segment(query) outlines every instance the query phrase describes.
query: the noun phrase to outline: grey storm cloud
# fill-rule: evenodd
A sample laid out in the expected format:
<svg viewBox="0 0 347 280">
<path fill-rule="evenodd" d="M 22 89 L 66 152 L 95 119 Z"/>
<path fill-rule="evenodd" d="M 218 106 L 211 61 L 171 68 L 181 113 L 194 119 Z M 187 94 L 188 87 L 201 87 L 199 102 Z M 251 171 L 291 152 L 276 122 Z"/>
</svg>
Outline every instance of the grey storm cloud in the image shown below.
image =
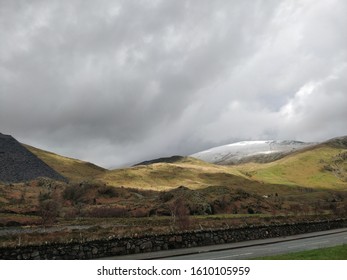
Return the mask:
<svg viewBox="0 0 347 280">
<path fill-rule="evenodd" d="M 0 1 L 0 132 L 12 135 L 23 142 L 61 154 L 86 160 L 108 167 L 117 167 L 156 157 L 176 154 L 187 155 L 210 147 L 244 139 L 291 139 L 317 141 L 347 134 L 347 34 L 344 29 L 347 24 L 347 2 L 342 0 L 263 1 L 259 0 L 217 1 L 183 1 L 165 0 L 131 1 L 19 1 Z"/>
</svg>

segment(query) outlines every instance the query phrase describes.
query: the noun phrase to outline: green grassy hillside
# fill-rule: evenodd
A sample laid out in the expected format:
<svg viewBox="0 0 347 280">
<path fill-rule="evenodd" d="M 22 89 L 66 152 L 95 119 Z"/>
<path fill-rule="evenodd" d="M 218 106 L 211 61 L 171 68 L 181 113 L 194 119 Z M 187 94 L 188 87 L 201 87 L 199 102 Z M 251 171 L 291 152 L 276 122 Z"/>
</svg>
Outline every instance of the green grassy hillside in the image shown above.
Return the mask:
<svg viewBox="0 0 347 280">
<path fill-rule="evenodd" d="M 94 178 L 99 175 L 104 173 L 107 170 L 91 163 L 82 161 L 77 159 L 70 158 L 58 155 L 57 154 L 42 150 L 28 145 L 24 145 L 26 148 L 38 157 L 55 170 L 65 177 L 71 181 L 80 181 L 89 180 Z"/>
<path fill-rule="evenodd" d="M 156 163 L 148 165 L 141 165 L 128 168 L 112 170 L 97 176 L 98 180 L 103 181 L 111 185 L 119 186 L 132 187 L 157 190 L 162 190 L 174 188 L 183 185 L 192 189 L 202 188 L 213 185 L 227 185 L 244 184 L 250 180 L 247 177 L 237 170 L 224 166 L 213 165 L 190 157 L 186 157 L 174 163 Z"/>
<path fill-rule="evenodd" d="M 332 140 L 319 145 L 298 151 L 271 163 L 249 163 L 240 165 L 228 166 L 215 165 L 196 159 L 188 157 L 179 158 L 173 162 L 161 162 L 113 170 L 106 170 L 93 164 L 65 157 L 29 146 L 25 146 L 50 166 L 67 178 L 74 181 L 96 180 L 110 185 L 157 190 L 167 190 L 183 185 L 192 189 L 198 189 L 210 186 L 236 186 L 249 188 L 253 186 L 256 190 L 263 183 L 268 190 L 272 185 L 274 190 L 281 186 L 285 192 L 289 191 L 291 186 L 299 186 L 311 188 L 339 190 L 347 189 L 347 147 L 343 141 L 341 145 L 341 138 L 337 142 Z"/>
<path fill-rule="evenodd" d="M 347 149 L 341 147 L 337 148 L 327 144 L 323 144 L 298 152 L 294 153 L 274 162 L 263 164 L 259 164 L 251 163 L 232 167 L 246 174 L 252 179 L 272 184 L 298 185 L 308 187 L 330 189 L 340 189 L 347 188 Z"/>
</svg>

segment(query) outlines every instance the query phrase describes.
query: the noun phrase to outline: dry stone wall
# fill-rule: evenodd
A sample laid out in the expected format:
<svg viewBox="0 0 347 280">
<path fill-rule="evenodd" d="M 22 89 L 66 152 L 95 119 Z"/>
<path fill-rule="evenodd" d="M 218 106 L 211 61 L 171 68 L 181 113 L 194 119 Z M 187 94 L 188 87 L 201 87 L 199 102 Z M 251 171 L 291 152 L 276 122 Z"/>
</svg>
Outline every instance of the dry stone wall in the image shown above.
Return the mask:
<svg viewBox="0 0 347 280">
<path fill-rule="evenodd" d="M 104 258 L 110 256 L 131 254 L 183 248 L 230 243 L 258 239 L 262 239 L 306 233 L 345 227 L 347 227 L 347 219 L 340 219 L 327 222 L 313 222 L 294 224 L 288 224 L 265 226 L 252 226 L 234 229 L 204 230 L 171 234 L 155 235 L 137 237 L 113 238 L 106 240 L 97 240 L 85 242 L 74 242 L 63 244 L 47 244 L 36 246 L 26 246 L 11 248 L 0 248 L 0 259 L 16 259 L 20 260 L 27 259 L 64 259 L 68 260 L 77 259 L 85 259 Z"/>
</svg>

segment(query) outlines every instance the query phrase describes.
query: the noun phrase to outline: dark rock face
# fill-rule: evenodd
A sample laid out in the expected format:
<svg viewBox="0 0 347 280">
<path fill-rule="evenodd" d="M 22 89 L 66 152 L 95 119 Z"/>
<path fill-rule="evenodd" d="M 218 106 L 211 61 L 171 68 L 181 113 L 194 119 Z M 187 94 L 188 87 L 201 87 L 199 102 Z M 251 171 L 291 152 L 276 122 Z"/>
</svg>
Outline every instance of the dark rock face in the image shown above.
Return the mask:
<svg viewBox="0 0 347 280">
<path fill-rule="evenodd" d="M 156 163 L 174 163 L 180 161 L 184 159 L 184 157 L 182 156 L 174 155 L 176 156 L 166 157 L 161 158 L 145 161 L 144 161 L 140 163 L 133 165 L 134 166 L 144 165 L 148 165 Z"/>
<path fill-rule="evenodd" d="M 0 182 L 12 183 L 21 182 L 34 179 L 40 177 L 45 177 L 50 178 L 55 180 L 66 181 L 66 178 L 65 178 L 54 170 L 24 147 L 16 140 L 10 135 L 5 135 L 0 133 Z"/>
</svg>

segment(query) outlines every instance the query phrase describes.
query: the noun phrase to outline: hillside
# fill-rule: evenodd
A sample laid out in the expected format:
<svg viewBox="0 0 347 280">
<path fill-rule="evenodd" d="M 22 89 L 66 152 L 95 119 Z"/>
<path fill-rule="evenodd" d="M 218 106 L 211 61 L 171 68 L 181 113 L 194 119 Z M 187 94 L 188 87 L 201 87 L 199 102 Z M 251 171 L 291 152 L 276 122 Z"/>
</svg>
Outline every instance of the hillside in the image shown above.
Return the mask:
<svg viewBox="0 0 347 280">
<path fill-rule="evenodd" d="M 290 146 L 294 151 L 273 162 L 265 163 L 248 163 L 229 165 L 225 166 L 213 164 L 191 157 L 176 156 L 143 162 L 133 167 L 113 170 L 107 170 L 87 162 L 62 156 L 33 147 L 23 145 L 30 151 L 52 168 L 70 180 L 75 181 L 98 181 L 114 186 L 120 186 L 145 189 L 160 190 L 169 190 L 182 185 L 192 189 L 199 189 L 210 186 L 234 186 L 259 188 L 259 182 L 264 183 L 268 186 L 272 185 L 278 187 L 300 186 L 312 188 L 338 189 L 347 188 L 347 137 L 339 137 L 317 145 L 308 145 L 296 142 L 289 142 L 283 143 L 286 147 Z M 252 145 L 253 152 L 259 149 L 259 144 L 264 146 L 264 142 Z"/>
<path fill-rule="evenodd" d="M 48 165 L 71 181 L 83 181 L 92 179 L 97 176 L 105 172 L 107 170 L 103 168 L 88 162 L 83 161 L 76 159 L 65 157 L 51 152 L 45 151 L 28 145 L 22 144 L 34 154 Z"/>
<path fill-rule="evenodd" d="M 183 185 L 192 189 L 202 188 L 213 185 L 233 185 L 250 180 L 247 177 L 238 171 L 227 167 L 210 164 L 190 157 L 183 157 L 172 163 L 162 162 L 143 165 L 138 165 L 130 168 L 118 169 L 106 172 L 96 177 L 99 180 L 111 185 L 117 186 L 134 187 L 147 189 L 160 190 L 171 189 Z"/>
<path fill-rule="evenodd" d="M 343 189 L 347 188 L 347 148 L 346 141 L 347 137 L 340 137 L 342 138 L 333 139 L 326 142 L 291 154 L 274 162 L 262 164 L 256 163 L 249 163 L 235 167 L 239 171 L 249 176 L 249 178 L 267 183 L 274 184 L 299 185 L 307 187 L 331 189 Z"/>
<path fill-rule="evenodd" d="M 183 185 L 192 189 L 198 189 L 210 186 L 235 186 L 246 187 L 258 185 L 253 183 L 258 182 L 265 183 L 277 189 L 280 184 L 284 188 L 291 186 L 299 186 L 313 188 L 338 189 L 347 188 L 347 147 L 345 142 L 346 138 L 341 138 L 333 139 L 321 144 L 313 145 L 299 144 L 300 148 L 295 150 L 279 159 L 268 163 L 247 163 L 236 165 L 219 165 L 213 164 L 191 157 L 178 157 L 161 159 L 143 162 L 142 165 L 138 165 L 128 168 L 109 171 L 97 176 L 97 179 L 110 185 L 159 190 L 171 189 Z M 289 145 L 296 147 L 297 143 L 289 143 Z"/>
</svg>

